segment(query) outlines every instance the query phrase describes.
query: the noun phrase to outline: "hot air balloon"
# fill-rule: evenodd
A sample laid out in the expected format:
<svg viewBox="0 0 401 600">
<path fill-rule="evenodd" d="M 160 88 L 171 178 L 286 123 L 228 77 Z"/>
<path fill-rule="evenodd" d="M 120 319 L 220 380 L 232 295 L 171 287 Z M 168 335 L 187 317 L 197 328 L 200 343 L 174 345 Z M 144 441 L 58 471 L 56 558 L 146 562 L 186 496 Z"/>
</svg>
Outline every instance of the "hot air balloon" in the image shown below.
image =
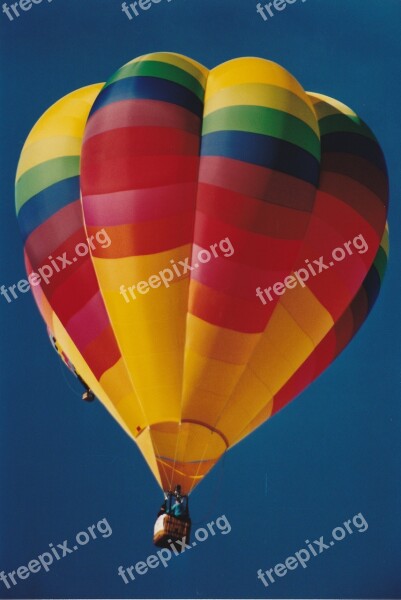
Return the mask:
<svg viewBox="0 0 401 600">
<path fill-rule="evenodd" d="M 367 125 L 350 108 L 327 96 L 306 92 L 291 74 L 279 65 L 260 58 L 238 58 L 209 70 L 189 58 L 173 53 L 153 53 L 135 59 L 120 69 L 105 83 L 72 92 L 49 109 L 33 128 L 23 148 L 17 172 L 16 201 L 18 220 L 24 241 L 25 260 L 35 300 L 51 334 L 81 379 L 137 444 L 165 495 L 153 541 L 162 546 L 190 535 L 188 496 L 229 448 L 238 443 L 298 395 L 336 358 L 365 320 L 379 292 L 388 253 L 387 219 L 388 185 L 386 165 L 380 145 Z"/>
</svg>

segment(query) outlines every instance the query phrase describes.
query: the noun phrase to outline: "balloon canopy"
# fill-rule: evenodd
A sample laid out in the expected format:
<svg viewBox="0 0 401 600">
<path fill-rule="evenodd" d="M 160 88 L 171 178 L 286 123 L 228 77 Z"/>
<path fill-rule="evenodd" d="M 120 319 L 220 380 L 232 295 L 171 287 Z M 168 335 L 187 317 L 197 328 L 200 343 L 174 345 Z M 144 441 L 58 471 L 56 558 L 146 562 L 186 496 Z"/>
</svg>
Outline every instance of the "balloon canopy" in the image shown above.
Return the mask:
<svg viewBox="0 0 401 600">
<path fill-rule="evenodd" d="M 117 71 L 106 83 L 77 90 L 54 104 L 37 122 L 23 146 L 16 179 L 16 211 L 25 246 L 26 266 L 35 300 L 52 336 L 80 376 L 139 447 L 161 487 L 168 491 L 181 484 L 184 495 L 190 493 L 229 448 L 236 444 L 299 394 L 326 368 L 353 337 L 368 314 L 378 294 L 385 269 L 388 250 L 387 228 L 388 181 L 384 157 L 374 134 L 352 110 L 330 97 L 306 92 L 291 74 L 275 63 L 257 58 L 238 58 L 209 70 L 191 59 L 173 53 L 154 53 L 135 59 Z"/>
</svg>

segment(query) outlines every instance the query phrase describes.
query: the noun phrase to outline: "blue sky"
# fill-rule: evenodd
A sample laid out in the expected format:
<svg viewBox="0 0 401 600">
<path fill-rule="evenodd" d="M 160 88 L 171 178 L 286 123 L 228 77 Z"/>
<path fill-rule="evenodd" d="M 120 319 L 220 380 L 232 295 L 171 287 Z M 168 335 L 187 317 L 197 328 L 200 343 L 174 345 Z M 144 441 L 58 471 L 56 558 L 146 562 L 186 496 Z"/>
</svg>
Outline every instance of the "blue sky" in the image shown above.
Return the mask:
<svg viewBox="0 0 401 600">
<path fill-rule="evenodd" d="M 49 543 L 57 544 L 106 517 L 114 534 L 97 540 L 55 564 L 51 570 L 30 576 L 8 592 L 0 581 L 0 598 L 61 598 L 400 598 L 400 455 L 400 316 L 399 237 L 401 212 L 399 205 L 400 170 L 401 8 L 400 0 L 317 0 L 297 1 L 265 22 L 257 13 L 254 0 L 163 0 L 131 21 L 122 12 L 119 0 L 45 0 L 12 21 L 0 12 L 0 144 L 1 234 L 2 254 L 0 284 L 11 285 L 24 277 L 22 245 L 14 212 L 14 175 L 22 144 L 33 123 L 50 104 L 75 88 L 104 80 L 129 59 L 149 51 L 168 50 L 186 54 L 210 67 L 235 56 L 254 55 L 277 61 L 295 75 L 306 89 L 335 97 L 354 108 L 376 133 L 387 157 L 391 183 L 391 259 L 382 293 L 367 323 L 339 359 L 298 399 L 226 456 L 193 495 L 191 506 L 195 529 L 224 514 L 233 528 L 228 535 L 216 535 L 184 555 L 126 585 L 117 574 L 118 565 L 130 566 L 152 554 L 151 531 L 161 493 L 137 450 L 99 404 L 82 404 L 77 384 L 56 358 L 32 299 L 28 294 L 9 305 L 0 297 L 1 344 L 0 463 L 0 569 L 9 573 L 47 550 Z M 293 570 L 266 589 L 256 577 L 257 569 L 270 569 L 305 545 L 305 539 L 314 540 L 361 512 L 370 526 L 363 534 L 356 532 L 309 562 L 308 568 Z"/>
</svg>

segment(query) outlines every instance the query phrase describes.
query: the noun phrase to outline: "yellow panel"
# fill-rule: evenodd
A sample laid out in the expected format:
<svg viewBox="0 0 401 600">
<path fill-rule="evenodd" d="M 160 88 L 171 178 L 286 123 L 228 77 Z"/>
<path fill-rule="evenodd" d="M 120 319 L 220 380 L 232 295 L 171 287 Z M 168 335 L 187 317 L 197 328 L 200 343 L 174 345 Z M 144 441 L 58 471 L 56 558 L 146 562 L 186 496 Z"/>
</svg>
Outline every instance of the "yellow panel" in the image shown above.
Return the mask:
<svg viewBox="0 0 401 600">
<path fill-rule="evenodd" d="M 188 347 L 203 356 L 235 364 L 242 365 L 246 363 L 262 334 L 250 334 L 238 332 L 230 329 L 225 329 L 209 323 L 191 314 L 188 314 L 187 321 L 187 335 L 186 342 Z"/>
<path fill-rule="evenodd" d="M 207 391 L 197 388 L 190 388 L 184 385 L 183 396 L 182 419 L 191 419 L 203 422 L 211 426 L 215 425 L 223 408 L 229 400 L 229 395 L 220 395 L 212 391 Z"/>
<path fill-rule="evenodd" d="M 152 441 L 150 428 L 146 428 L 136 439 L 136 442 L 143 456 L 151 471 L 156 479 L 157 483 L 162 487 L 162 481 L 160 476 L 158 462 L 157 464 L 153 443 Z"/>
<path fill-rule="evenodd" d="M 151 424 L 163 420 L 170 420 L 177 421 L 180 419 L 181 411 L 180 399 L 181 395 L 181 384 L 182 378 L 180 370 L 179 355 L 172 357 L 172 362 L 175 362 L 175 370 L 170 369 L 168 364 L 163 363 L 163 355 L 152 355 L 136 357 L 131 357 L 128 355 L 124 355 L 125 363 L 129 371 L 133 374 L 135 390 L 139 397 L 145 412 L 147 422 Z"/>
<path fill-rule="evenodd" d="M 273 408 L 273 395 L 270 389 L 249 369 L 247 369 L 240 381 L 233 395 L 216 424 L 216 428 L 224 434 L 228 440 L 231 446 L 236 442 L 240 435 L 250 422 L 264 409 L 269 417 Z"/>
<path fill-rule="evenodd" d="M 133 384 L 146 414 L 148 423 L 156 422 L 166 418 L 178 421 L 180 414 L 180 406 L 185 330 L 185 312 L 175 317 L 173 312 L 162 320 L 158 316 L 157 306 L 152 313 L 151 303 L 147 304 L 146 299 L 142 306 L 145 310 L 133 311 L 132 306 L 119 311 L 120 307 L 125 304 L 121 297 L 116 300 L 115 295 L 103 291 L 103 296 L 118 344 Z"/>
<path fill-rule="evenodd" d="M 249 366 L 261 380 L 262 382 L 266 384 L 273 394 L 276 394 L 281 387 L 287 382 L 294 372 L 294 368 L 287 359 L 286 355 L 280 353 L 270 338 L 264 334 L 258 346 L 257 351 L 252 357 Z"/>
<path fill-rule="evenodd" d="M 158 315 L 157 310 L 148 317 L 149 313 L 145 310 L 138 310 L 136 311 L 124 309 L 113 322 L 113 329 L 115 334 L 124 346 L 124 352 L 133 356 L 145 355 L 155 353 L 168 353 L 171 351 L 178 351 L 183 352 L 185 333 L 185 316 L 183 313 L 182 318 L 169 318 L 169 315 Z M 114 318 L 115 299 L 112 295 L 106 292 L 104 295 L 108 309 L 110 309 L 110 315 Z M 142 307 L 147 303 L 144 298 Z"/>
<path fill-rule="evenodd" d="M 186 370 L 185 384 L 188 390 L 199 388 L 206 391 L 212 391 L 220 395 L 230 395 L 235 387 L 237 381 L 244 371 L 245 365 L 238 365 L 217 360 L 202 356 L 190 349 L 186 348 L 185 366 Z M 183 404 L 185 406 L 188 399 L 184 397 Z M 203 378 L 205 373 L 207 373 L 207 379 Z"/>
<path fill-rule="evenodd" d="M 168 319 L 179 322 L 181 328 L 185 327 L 186 317 L 186 295 L 188 288 L 188 281 L 185 280 L 175 283 L 168 289 L 161 287 L 155 290 L 152 288 L 146 296 L 138 296 L 136 300 L 132 300 L 127 304 L 119 292 L 113 291 L 106 287 L 101 286 L 104 297 L 107 297 L 108 303 L 110 310 L 115 317 L 117 327 L 126 325 L 127 330 L 133 326 L 138 327 L 142 330 L 146 330 L 146 324 L 142 322 L 145 318 L 152 322 L 158 323 Z M 100 277 L 98 281 L 103 281 Z"/>
<path fill-rule="evenodd" d="M 165 395 L 161 393 L 159 396 L 161 402 L 167 399 L 167 405 L 163 411 L 164 407 L 160 408 L 155 402 L 154 406 L 147 407 L 145 402 L 141 402 L 144 406 L 145 418 L 141 418 L 141 413 L 137 410 L 135 410 L 135 397 L 133 393 L 119 400 L 116 408 L 119 414 L 123 416 L 129 425 L 129 429 L 134 437 L 138 436 L 148 425 L 157 422 L 157 418 L 170 418 L 167 392 Z M 154 393 L 149 397 L 151 398 L 156 397 Z M 134 392 L 137 392 L 136 387 Z"/>
<path fill-rule="evenodd" d="M 278 86 L 288 90 L 301 98 L 305 103 L 309 105 L 312 111 L 312 103 L 301 86 L 293 76 L 283 68 L 274 62 L 258 58 L 237 58 L 222 64 L 213 69 L 210 73 L 208 79 L 205 98 L 205 103 L 223 88 L 229 87 L 240 84 L 255 83 L 259 83 Z"/>
<path fill-rule="evenodd" d="M 259 412 L 258 414 L 234 440 L 232 445 L 236 444 L 243 440 L 244 438 L 253 433 L 256 429 L 267 421 L 271 416 L 273 408 L 274 402 L 272 401 Z"/>
<path fill-rule="evenodd" d="M 126 426 L 125 428 L 132 439 L 135 439 L 147 425 L 147 422 L 141 409 L 134 392 L 129 392 L 131 393 L 127 396 L 118 400 L 115 405 L 115 410 L 121 419 L 125 422 Z"/>
<path fill-rule="evenodd" d="M 113 397 L 113 401 L 116 405 L 121 399 L 132 393 L 132 384 L 129 378 L 122 358 L 121 358 L 113 365 L 114 366 L 100 376 L 100 382 L 102 387 L 109 397 Z"/>
<path fill-rule="evenodd" d="M 34 167 L 44 162 L 58 157 L 71 156 L 80 156 L 81 153 L 82 139 L 68 136 L 56 137 L 49 139 L 36 142 L 27 147 L 21 155 L 16 176 L 18 178 L 25 172 Z"/>
<path fill-rule="evenodd" d="M 48 137 L 52 138 L 65 135 L 79 138 L 83 138 L 84 130 L 86 123 L 86 118 L 76 118 L 74 114 L 83 115 L 82 103 L 87 103 L 87 113 L 89 113 L 93 103 L 104 84 L 95 84 L 73 92 L 60 100 L 47 110 L 37 122 L 25 142 L 23 150 L 28 146 L 38 141 Z"/>
<path fill-rule="evenodd" d="M 126 366 L 129 371 L 133 384 L 144 409 L 148 424 L 166 420 L 179 421 L 181 412 L 181 397 L 187 302 L 189 277 L 174 279 L 168 289 L 163 285 L 156 289 L 150 288 L 146 295 L 142 295 L 133 289 L 134 296 L 130 294 L 129 287 L 168 267 L 170 259 L 179 260 L 190 256 L 190 245 L 171 251 L 158 254 L 118 259 L 93 259 L 103 298 Z M 120 289 L 121 285 L 125 286 L 125 298 Z"/>
<path fill-rule="evenodd" d="M 149 424 L 135 390 L 132 389 L 132 385 L 122 358 L 120 358 L 116 364 L 102 375 L 100 379 L 100 383 L 103 389 L 111 399 L 118 413 L 126 423 L 131 436 L 135 437 Z"/>
<path fill-rule="evenodd" d="M 278 304 L 269 322 L 268 327 L 262 338 L 268 338 L 271 343 L 280 353 L 285 355 L 288 361 L 293 367 L 295 371 L 314 349 L 314 345 L 311 340 L 293 318 L 286 310 L 282 304 Z M 256 348 L 255 359 L 259 353 L 259 348 Z"/>
<path fill-rule="evenodd" d="M 314 106 L 319 105 L 319 118 L 321 119 L 327 116 L 336 115 L 340 112 L 345 115 L 358 118 L 358 116 L 351 108 L 340 102 L 326 95 L 308 92 L 309 97 Z"/>
<path fill-rule="evenodd" d="M 116 409 L 110 399 L 106 394 L 101 386 L 87 365 L 83 358 L 56 315 L 53 312 L 53 328 L 54 334 L 59 344 L 74 366 L 76 370 L 105 407 L 125 431 L 130 435 L 130 428 Z"/>
<path fill-rule="evenodd" d="M 333 318 L 330 314 L 307 287 L 303 288 L 299 286 L 289 291 L 279 299 L 279 303 L 291 316 L 312 341 L 314 346 L 317 346 L 334 324 Z"/>
<path fill-rule="evenodd" d="M 120 290 L 121 285 L 128 287 L 136 284 L 143 280 L 146 280 L 153 275 L 158 275 L 160 271 L 171 267 L 170 261 L 173 260 L 177 263 L 191 256 L 191 243 L 178 248 L 155 254 L 144 255 L 122 258 L 114 258 L 110 259 L 93 257 L 92 261 L 103 282 L 103 286 L 108 289 Z M 113 244 L 113 227 L 108 227 L 107 232 L 110 238 Z M 185 277 L 178 277 L 171 282 L 172 286 L 175 281 L 189 278 L 188 272 Z M 149 297 L 152 291 L 145 295 Z M 155 291 L 162 289 L 161 287 L 154 290 Z"/>
</svg>

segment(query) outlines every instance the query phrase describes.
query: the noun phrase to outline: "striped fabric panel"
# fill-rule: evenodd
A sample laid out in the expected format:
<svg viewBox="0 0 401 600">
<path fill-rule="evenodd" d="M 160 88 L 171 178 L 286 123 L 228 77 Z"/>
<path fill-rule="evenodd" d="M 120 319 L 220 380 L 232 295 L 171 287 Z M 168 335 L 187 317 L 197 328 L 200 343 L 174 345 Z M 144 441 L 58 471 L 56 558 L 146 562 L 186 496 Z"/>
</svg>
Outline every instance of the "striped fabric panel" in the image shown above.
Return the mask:
<svg viewBox="0 0 401 600">
<path fill-rule="evenodd" d="M 32 287 L 37 304 L 52 334 L 56 336 L 56 326 L 68 342 L 77 358 L 76 369 L 89 380 L 100 394 L 108 409 L 116 415 L 112 405 L 129 394 L 133 394 L 128 374 L 124 374 L 124 385 L 115 387 L 111 402 L 107 394 L 111 390 L 100 391 L 99 381 L 116 371 L 121 360 L 121 355 L 104 305 L 87 246 L 87 235 L 83 223 L 80 199 L 80 152 L 84 126 L 91 107 L 102 86 L 97 85 L 80 90 L 69 95 L 48 110 L 34 127 L 23 148 L 17 174 L 16 189 L 16 205 L 20 228 L 25 241 L 28 274 L 32 277 L 36 273 Z M 125 416 L 129 419 L 135 432 L 136 426 L 142 428 L 146 425 L 139 402 L 133 396 L 131 410 L 119 420 L 126 427 Z M 75 251 L 79 246 L 82 257 Z"/>
<path fill-rule="evenodd" d="M 384 231 L 388 189 L 386 177 L 384 185 L 376 186 L 376 195 L 372 193 L 372 172 L 379 156 L 384 161 L 378 143 L 374 141 L 373 134 L 367 135 L 366 125 L 362 123 L 360 135 L 367 140 L 370 147 L 374 144 L 375 163 L 366 172 L 366 185 L 359 169 L 355 174 L 358 186 L 357 193 L 363 195 L 366 189 L 372 197 L 373 223 L 348 203 L 341 193 L 343 187 L 334 186 L 330 192 L 318 190 L 313 214 L 299 255 L 298 268 L 308 270 L 306 261 L 323 257 L 328 268 L 321 272 L 312 278 L 310 270 L 305 289 L 287 290 L 280 300 L 258 345 L 254 351 L 242 379 L 253 393 L 247 405 L 246 418 L 240 399 L 245 387 L 240 383 L 231 396 L 218 420 L 211 423 L 226 434 L 231 442 L 235 443 L 277 411 L 314 380 L 334 359 L 355 334 L 367 316 L 380 289 L 380 279 L 384 271 L 386 260 L 386 234 L 380 244 L 376 231 Z M 363 253 L 359 254 L 353 246 L 353 256 L 346 256 L 342 262 L 330 261 L 331 251 L 356 238 Z M 332 177 L 347 178 L 353 186 L 352 171 L 338 149 L 337 171 Z M 320 99 L 317 107 L 317 116 L 330 110 L 333 114 L 339 110 L 335 101 Z M 331 153 L 325 147 L 325 135 L 322 130 L 322 156 L 321 181 L 326 182 L 326 166 Z M 353 135 L 358 135 L 353 117 L 343 115 L 336 122 L 339 127 L 347 130 L 347 118 L 353 121 Z M 255 392 L 255 376 L 261 383 L 258 398 Z M 240 417 L 249 420 L 248 424 L 237 429 Z M 344 137 L 344 154 L 348 156 L 349 148 Z M 345 166 L 345 173 L 338 168 L 341 164 Z M 366 244 L 359 244 L 361 234 Z M 376 265 L 380 267 L 380 277 Z"/>
<path fill-rule="evenodd" d="M 133 61 L 118 71 L 107 83 L 93 106 L 88 122 L 83 145 L 81 182 L 83 211 L 88 233 L 92 234 L 97 227 L 104 228 L 113 243 L 107 248 L 97 248 L 91 252 L 97 277 L 118 343 L 150 423 L 180 420 L 180 407 L 188 282 L 180 279 L 170 289 L 158 290 L 144 297 L 129 296 L 131 303 L 125 302 L 121 292 L 128 293 L 131 286 L 171 266 L 171 261 L 181 262 L 191 255 L 197 189 L 205 75 L 206 70 L 189 59 L 168 53 L 157 53 Z"/>
</svg>

